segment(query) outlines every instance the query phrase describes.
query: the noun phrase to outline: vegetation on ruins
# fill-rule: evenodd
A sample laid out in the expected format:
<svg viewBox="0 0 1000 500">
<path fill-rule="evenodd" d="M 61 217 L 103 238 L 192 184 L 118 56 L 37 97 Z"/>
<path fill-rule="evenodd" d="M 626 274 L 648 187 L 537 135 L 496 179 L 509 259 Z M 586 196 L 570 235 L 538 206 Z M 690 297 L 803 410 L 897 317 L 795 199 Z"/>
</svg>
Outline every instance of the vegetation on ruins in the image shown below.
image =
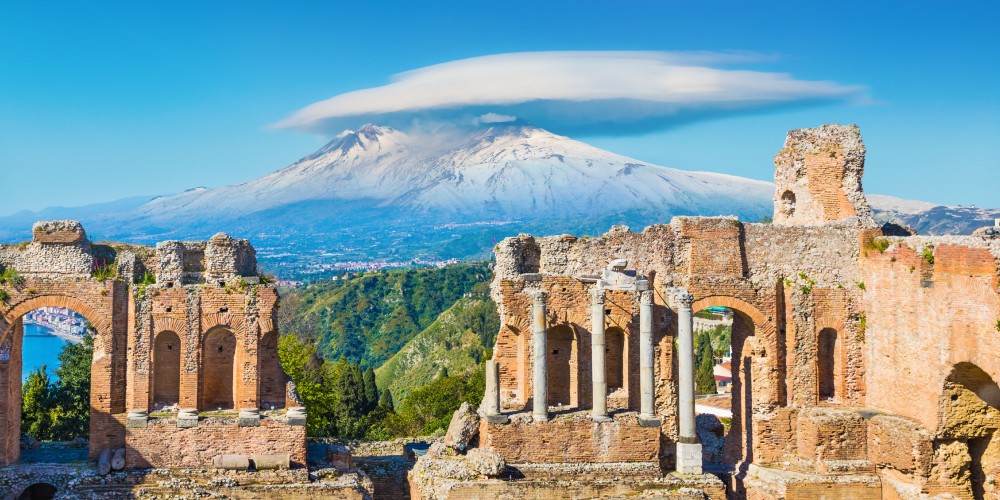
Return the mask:
<svg viewBox="0 0 1000 500">
<path fill-rule="evenodd" d="M 921 256 L 928 264 L 933 265 L 934 263 L 934 245 L 928 245 L 923 248 L 921 252 Z"/>
<path fill-rule="evenodd" d="M 44 365 L 31 372 L 22 386 L 22 409 L 21 430 L 35 439 L 49 441 L 65 441 L 88 436 L 90 409 L 90 384 L 93 343 L 93 337 L 89 334 L 85 334 L 80 344 L 67 343 L 62 349 L 59 355 L 59 367 L 55 371 L 58 378 L 54 382 L 50 379 Z"/>
<path fill-rule="evenodd" d="M 436 318 L 460 298 L 471 292 L 475 284 L 490 280 L 491 272 L 487 261 L 449 265 L 443 268 L 420 268 L 360 274 L 350 278 L 322 281 L 301 289 L 283 291 L 279 321 L 280 331 L 308 338 L 315 344 L 318 354 L 327 360 L 345 359 L 352 363 L 375 367 L 380 366 L 415 336 L 433 323 Z"/>
<path fill-rule="evenodd" d="M 878 251 L 880 254 L 885 252 L 892 244 L 890 240 L 884 238 L 880 238 L 876 237 L 866 241 L 864 249 L 864 255 L 867 256 L 870 252 L 874 251 Z"/>
<path fill-rule="evenodd" d="M 103 281 L 113 279 L 117 276 L 117 267 L 114 261 L 100 260 L 95 260 L 93 265 L 92 276 L 99 281 Z"/>
<path fill-rule="evenodd" d="M 8 267 L 0 271 L 0 286 L 9 286 L 16 287 L 22 285 L 24 282 L 24 277 L 19 274 L 13 267 Z M 4 289 L 0 287 L 0 302 L 6 302 L 9 298 L 9 293 Z"/>
</svg>

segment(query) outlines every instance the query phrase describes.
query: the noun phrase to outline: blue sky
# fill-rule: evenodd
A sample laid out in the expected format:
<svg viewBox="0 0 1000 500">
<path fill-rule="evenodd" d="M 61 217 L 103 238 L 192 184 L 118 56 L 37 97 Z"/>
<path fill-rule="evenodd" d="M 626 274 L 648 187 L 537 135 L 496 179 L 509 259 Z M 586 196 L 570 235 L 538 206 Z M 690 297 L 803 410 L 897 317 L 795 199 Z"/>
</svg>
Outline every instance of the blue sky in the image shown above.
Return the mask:
<svg viewBox="0 0 1000 500">
<path fill-rule="evenodd" d="M 270 127 L 306 106 L 343 93 L 388 84 L 393 74 L 459 59 L 516 52 L 551 51 L 669 51 L 750 52 L 759 58 L 747 70 L 788 73 L 795 79 L 864 87 L 863 97 L 809 106 L 767 108 L 731 116 L 723 113 L 653 131 L 591 130 L 578 139 L 638 159 L 684 169 L 716 171 L 771 180 L 773 158 L 789 129 L 834 122 L 859 124 L 868 149 L 865 191 L 948 204 L 1000 207 L 996 189 L 1000 168 L 1000 46 L 995 39 L 1000 10 L 993 2 L 775 2 L 764 5 L 747 2 L 352 2 L 257 2 L 67 3 L 7 1 L 0 6 L 0 214 L 55 205 L 72 206 L 145 194 L 166 194 L 197 186 L 218 186 L 247 180 L 290 164 L 327 141 L 320 135 Z"/>
</svg>

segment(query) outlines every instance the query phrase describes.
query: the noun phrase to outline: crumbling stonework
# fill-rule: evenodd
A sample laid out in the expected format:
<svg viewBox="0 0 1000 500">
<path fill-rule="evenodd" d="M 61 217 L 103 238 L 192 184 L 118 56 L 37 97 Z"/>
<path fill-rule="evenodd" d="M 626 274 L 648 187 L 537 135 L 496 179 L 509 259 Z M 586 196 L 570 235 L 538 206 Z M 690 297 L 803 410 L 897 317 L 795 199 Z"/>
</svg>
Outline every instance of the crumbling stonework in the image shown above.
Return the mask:
<svg viewBox="0 0 1000 500">
<path fill-rule="evenodd" d="M 0 269 L 15 277 L 3 284 L 0 319 L 0 463 L 11 464 L 19 457 L 22 316 L 44 305 L 69 308 L 84 316 L 93 327 L 94 344 L 91 383 L 90 455 L 93 460 L 105 449 L 125 448 L 128 467 L 209 467 L 213 454 L 256 452 L 289 454 L 294 464 L 305 464 L 305 422 L 292 388 L 278 361 L 274 314 L 278 298 L 275 288 L 260 283 L 252 245 L 220 233 L 207 242 L 164 242 L 153 248 L 119 244 L 91 244 L 78 221 L 55 221 L 35 223 L 32 242 L 15 245 L 0 245 Z"/>
<path fill-rule="evenodd" d="M 700 453 L 706 465 L 721 462 L 731 470 L 730 495 L 749 498 L 925 498 L 950 494 L 962 498 L 996 498 L 1000 470 L 1000 336 L 1000 240 L 984 230 L 970 237 L 887 236 L 875 227 L 861 188 L 865 149 L 856 126 L 826 126 L 789 132 L 784 149 L 776 155 L 774 224 L 747 224 L 734 218 L 679 217 L 636 233 L 619 226 L 599 238 L 517 236 L 498 243 L 492 293 L 502 321 L 494 352 L 503 414 L 480 426 L 480 444 L 515 464 L 602 463 L 618 456 L 672 470 L 685 453 Z M 685 402 L 679 396 L 679 322 L 688 303 L 695 312 L 714 305 L 732 309 L 732 418 L 721 449 L 713 440 L 708 459 L 678 428 Z M 589 417 L 597 384 L 622 383 L 608 398 L 615 426 L 639 413 L 642 314 L 647 314 L 654 353 L 655 438 L 640 426 L 622 432 L 631 439 L 617 442 L 604 421 Z M 617 265 L 644 286 L 617 290 L 601 273 Z M 595 341 L 603 342 L 605 377 L 594 376 Z M 550 412 L 547 420 L 532 399 L 545 396 Z M 589 446 L 607 433 L 609 446 L 598 450 Z M 544 345 L 546 364 L 532 351 Z M 547 382 L 546 392 L 533 386 L 540 380 Z M 651 300 L 649 314 L 639 304 Z"/>
</svg>

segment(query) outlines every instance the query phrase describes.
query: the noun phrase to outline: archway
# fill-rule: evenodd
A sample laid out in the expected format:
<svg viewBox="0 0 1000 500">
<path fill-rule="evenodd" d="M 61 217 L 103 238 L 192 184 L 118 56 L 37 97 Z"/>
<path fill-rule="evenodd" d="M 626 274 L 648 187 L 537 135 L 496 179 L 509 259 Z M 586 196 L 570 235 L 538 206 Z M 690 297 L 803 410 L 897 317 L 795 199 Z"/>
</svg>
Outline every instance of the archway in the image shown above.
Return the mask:
<svg viewBox="0 0 1000 500">
<path fill-rule="evenodd" d="M 153 409 L 161 409 L 175 405 L 179 403 L 180 384 L 181 339 L 175 332 L 167 330 L 159 333 L 155 337 L 153 353 Z"/>
<path fill-rule="evenodd" d="M 200 404 L 200 409 L 209 410 L 230 410 L 235 408 L 234 381 L 235 376 L 234 367 L 235 363 L 236 339 L 234 334 L 226 328 L 218 327 L 211 330 L 205 335 L 202 352 Z"/>
<path fill-rule="evenodd" d="M 934 481 L 942 493 L 978 499 L 996 498 L 1000 493 L 1000 488 L 992 478 L 1000 477 L 1000 387 L 992 377 L 976 365 L 965 361 L 955 365 L 945 381 L 939 404 L 940 421 L 934 446 L 938 474 Z"/>
<path fill-rule="evenodd" d="M 88 449 L 71 441 L 89 438 L 93 409 L 91 404 L 92 370 L 94 363 L 94 331 L 87 318 L 72 309 L 51 305 L 42 305 L 28 310 L 14 321 L 0 348 L 0 369 L 5 399 L 0 417 L 3 422 L 5 459 L 9 464 L 19 460 L 30 462 L 66 462 L 86 459 Z M 22 441 L 22 434 L 29 437 Z"/>
<path fill-rule="evenodd" d="M 30 485 L 18 496 L 18 500 L 48 500 L 54 498 L 57 492 L 57 488 L 51 484 L 42 482 Z"/>
<path fill-rule="evenodd" d="M 574 404 L 574 396 L 572 388 L 575 378 L 572 368 L 575 361 L 577 347 L 573 330 L 568 325 L 559 325 L 547 330 L 547 390 L 548 402 L 550 406 L 570 406 Z"/>
<path fill-rule="evenodd" d="M 258 367 L 261 403 L 264 408 L 271 409 L 285 406 L 285 378 L 281 368 L 278 352 L 278 336 L 276 331 L 270 331 L 261 336 L 258 346 Z"/>
<path fill-rule="evenodd" d="M 695 378 L 702 376 L 704 385 L 714 382 L 717 395 L 696 399 L 696 410 L 699 414 L 714 415 L 723 425 L 710 425 L 711 431 L 698 429 L 704 445 L 709 442 L 714 446 L 714 450 L 705 449 L 703 456 L 707 465 L 731 466 L 741 461 L 752 462 L 752 418 L 753 404 L 752 355 L 749 347 L 750 339 L 756 335 L 757 324 L 763 317 L 752 305 L 731 297 L 709 297 L 695 302 L 695 337 L 696 343 Z M 705 368 L 707 352 L 711 353 L 712 369 L 710 375 Z M 699 422 L 712 423 L 713 416 L 699 418 Z M 699 342 L 711 342 L 710 351 Z"/>
<path fill-rule="evenodd" d="M 836 330 L 832 328 L 824 328 L 819 333 L 817 339 L 817 374 L 818 396 L 820 401 L 840 401 L 843 396 L 843 364 L 842 343 Z"/>
</svg>

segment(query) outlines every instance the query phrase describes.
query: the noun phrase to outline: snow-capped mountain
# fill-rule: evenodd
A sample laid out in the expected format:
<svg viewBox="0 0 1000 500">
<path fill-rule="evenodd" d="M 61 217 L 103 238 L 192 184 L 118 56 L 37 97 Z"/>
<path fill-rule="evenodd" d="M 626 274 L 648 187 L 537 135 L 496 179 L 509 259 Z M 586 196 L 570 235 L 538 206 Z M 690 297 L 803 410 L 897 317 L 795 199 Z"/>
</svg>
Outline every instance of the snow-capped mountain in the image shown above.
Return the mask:
<svg viewBox="0 0 1000 500">
<path fill-rule="evenodd" d="M 734 214 L 755 219 L 771 212 L 772 184 L 727 175 L 703 172 L 689 172 L 653 165 L 609 152 L 526 124 L 502 124 L 479 129 L 448 141 L 448 145 L 430 144 L 428 136 L 410 135 L 391 128 L 368 125 L 359 130 L 342 134 L 318 151 L 284 169 L 246 183 L 209 190 L 193 190 L 173 196 L 155 199 L 138 209 L 141 215 L 155 220 L 183 216 L 239 217 L 250 211 L 270 210 L 293 203 L 321 200 L 369 200 L 381 207 L 394 207 L 429 215 L 444 215 L 470 221 L 485 217 L 538 218 L 586 214 L 596 216 L 608 213 L 637 210 L 714 215 Z"/>
<path fill-rule="evenodd" d="M 344 132 L 321 149 L 283 169 L 245 183 L 217 188 L 194 188 L 178 194 L 153 198 L 134 198 L 77 208 L 51 208 L 36 213 L 24 212 L 0 218 L 0 242 L 24 241 L 34 220 L 68 218 L 81 219 L 92 238 L 147 243 L 165 240 L 206 238 L 219 231 L 253 239 L 262 263 L 287 275 L 302 275 L 330 269 L 331 263 L 384 261 L 404 263 L 416 258 L 435 260 L 488 256 L 494 242 L 519 232 L 601 234 L 615 224 L 625 224 L 639 230 L 650 224 L 668 222 L 673 215 L 735 215 L 751 223 L 772 214 L 772 183 L 715 173 L 685 171 L 655 165 L 615 154 L 525 123 L 508 122 L 467 130 L 448 129 L 427 133 L 410 133 L 375 125 Z M 1000 211 L 942 206 L 873 194 L 869 198 L 879 220 L 911 225 L 922 233 L 968 233 L 1000 216 Z"/>
</svg>

